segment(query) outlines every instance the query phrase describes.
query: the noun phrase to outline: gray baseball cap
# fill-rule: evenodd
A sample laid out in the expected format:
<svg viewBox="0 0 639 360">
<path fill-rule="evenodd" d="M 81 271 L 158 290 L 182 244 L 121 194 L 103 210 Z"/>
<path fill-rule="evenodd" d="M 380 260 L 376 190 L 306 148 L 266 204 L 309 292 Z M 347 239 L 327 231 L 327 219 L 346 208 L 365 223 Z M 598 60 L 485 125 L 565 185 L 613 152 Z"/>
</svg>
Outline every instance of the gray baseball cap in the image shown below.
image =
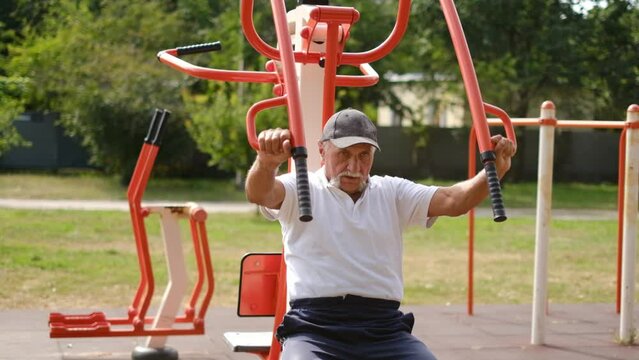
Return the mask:
<svg viewBox="0 0 639 360">
<path fill-rule="evenodd" d="M 339 148 L 345 148 L 360 143 L 365 143 L 373 145 L 380 151 L 380 148 L 377 142 L 377 129 L 370 119 L 362 112 L 349 108 L 338 112 L 332 115 L 324 126 L 323 133 L 321 141 L 325 141 L 330 140 L 333 144 Z"/>
</svg>

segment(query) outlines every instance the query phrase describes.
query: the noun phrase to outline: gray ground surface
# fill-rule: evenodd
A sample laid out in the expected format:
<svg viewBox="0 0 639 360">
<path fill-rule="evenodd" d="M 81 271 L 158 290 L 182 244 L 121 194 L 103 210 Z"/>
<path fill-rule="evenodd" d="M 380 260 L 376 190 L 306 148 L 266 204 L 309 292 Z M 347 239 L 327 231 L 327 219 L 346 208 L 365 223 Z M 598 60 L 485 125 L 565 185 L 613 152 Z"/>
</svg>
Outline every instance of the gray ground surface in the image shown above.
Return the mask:
<svg viewBox="0 0 639 360">
<path fill-rule="evenodd" d="M 440 360 L 473 360 L 561 359 L 565 360 L 590 359 L 639 359 L 639 347 L 618 345 L 615 341 L 619 325 L 619 319 L 614 309 L 614 304 L 581 304 L 577 305 L 551 305 L 545 327 L 545 345 L 530 345 L 531 305 L 477 305 L 473 316 L 467 316 L 465 306 L 402 306 L 405 312 L 412 311 L 416 317 L 416 323 L 413 333 L 427 344 Z M 135 345 L 144 345 L 144 338 L 123 338 L 49 339 L 48 334 L 48 311 L 34 310 L 33 311 L 0 311 L 0 360 L 78 359 L 130 359 Z M 229 331 L 269 331 L 272 325 L 272 318 L 238 318 L 235 314 L 235 309 L 213 307 L 206 316 L 206 335 L 169 337 L 167 345 L 177 350 L 183 360 L 209 359 L 226 360 L 258 359 L 253 355 L 232 352 L 223 337 L 223 333 Z M 108 316 L 121 316 L 125 310 L 106 311 Z M 635 310 L 635 320 L 639 314 Z"/>
</svg>

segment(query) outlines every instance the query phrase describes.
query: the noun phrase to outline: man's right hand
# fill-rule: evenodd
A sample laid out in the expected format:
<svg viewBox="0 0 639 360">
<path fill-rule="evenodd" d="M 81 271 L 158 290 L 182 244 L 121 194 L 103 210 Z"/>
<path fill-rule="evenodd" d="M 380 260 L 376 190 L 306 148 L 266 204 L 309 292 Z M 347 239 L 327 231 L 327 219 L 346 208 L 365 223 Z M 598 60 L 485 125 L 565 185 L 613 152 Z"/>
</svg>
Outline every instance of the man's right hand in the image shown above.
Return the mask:
<svg viewBox="0 0 639 360">
<path fill-rule="evenodd" d="M 285 189 L 283 184 L 275 178 L 277 174 L 277 170 L 280 165 L 291 157 L 291 135 L 289 129 L 283 129 L 278 128 L 262 131 L 258 137 L 259 148 L 256 160 L 247 175 L 245 187 L 247 198 L 250 202 L 273 209 L 279 209 L 285 197 Z"/>
<path fill-rule="evenodd" d="M 291 155 L 291 132 L 287 129 L 275 128 L 277 129 L 270 129 L 260 132 L 258 139 L 259 147 L 257 160 L 263 165 L 276 168 L 288 159 Z"/>
</svg>

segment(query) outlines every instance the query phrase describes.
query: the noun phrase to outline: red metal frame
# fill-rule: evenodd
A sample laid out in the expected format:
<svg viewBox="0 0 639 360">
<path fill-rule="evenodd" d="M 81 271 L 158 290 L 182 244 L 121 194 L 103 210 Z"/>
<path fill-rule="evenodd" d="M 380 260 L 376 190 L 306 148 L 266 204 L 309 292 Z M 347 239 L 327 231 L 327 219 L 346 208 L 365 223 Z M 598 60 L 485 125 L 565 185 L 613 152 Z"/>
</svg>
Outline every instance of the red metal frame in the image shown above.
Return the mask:
<svg viewBox="0 0 639 360">
<path fill-rule="evenodd" d="M 309 30 L 309 41 L 318 24 L 326 25 L 326 53 L 324 57 L 324 73 L 323 114 L 322 112 L 323 125 L 334 112 L 335 93 L 337 70 L 339 63 L 338 57 L 343 51 L 346 41 L 349 36 L 350 28 L 359 18 L 359 12 L 353 8 L 329 6 L 315 7 L 310 13 L 310 19 L 307 25 Z M 340 31 L 341 29 L 342 35 L 340 40 Z"/>
<path fill-rule="evenodd" d="M 495 158 L 490 131 L 485 112 L 493 113 L 501 117 L 509 140 L 516 142 L 514 131 L 508 120 L 508 115 L 501 109 L 483 102 L 478 82 L 469 49 L 456 8 L 452 0 L 439 0 L 449 29 L 465 87 L 472 118 L 473 128 L 476 133 L 479 148 L 486 173 L 495 221 L 500 222 L 506 220 L 506 216 L 501 194 L 501 190 L 494 163 Z"/>
<path fill-rule="evenodd" d="M 408 22 L 410 13 L 411 0 L 399 0 L 397 19 L 393 29 L 385 41 L 375 48 L 365 52 L 355 53 L 350 53 L 346 52 L 342 54 L 340 64 L 347 65 L 356 65 L 375 62 L 388 55 L 400 42 L 408 26 Z M 241 0 L 240 15 L 243 32 L 247 40 L 257 52 L 270 59 L 279 60 L 279 53 L 277 49 L 264 42 L 257 32 L 254 26 L 253 15 L 253 8 L 254 0 Z M 296 51 L 294 53 L 295 61 L 302 63 L 318 62 L 321 58 L 321 54 Z M 319 8 L 327 8 L 324 6 L 316 6 Z"/>
<path fill-rule="evenodd" d="M 492 145 L 490 141 L 490 133 L 487 122 L 484 105 L 470 53 L 457 11 L 452 0 L 441 0 L 440 2 L 446 19 L 460 67 L 467 94 L 470 109 L 472 117 L 474 130 L 477 134 L 477 138 L 480 151 L 483 152 L 492 150 Z"/>
<path fill-rule="evenodd" d="M 399 42 L 407 29 L 411 0 L 399 0 L 397 21 L 389 37 L 375 49 L 359 53 L 351 53 L 343 52 L 345 42 L 349 35 L 350 27 L 360 18 L 356 9 L 331 6 L 317 6 L 311 13 L 311 19 L 307 25 L 306 35 L 311 39 L 315 30 L 322 27 L 327 33 L 326 45 L 327 49 L 324 53 L 312 52 L 307 48 L 293 52 L 283 51 L 289 55 L 282 56 L 279 50 L 263 41 L 255 29 L 253 22 L 253 0 L 242 0 L 240 11 L 243 31 L 248 42 L 261 54 L 269 58 L 265 72 L 255 71 L 221 70 L 196 66 L 179 58 L 177 49 L 162 50 L 158 54 L 158 60 L 179 71 L 192 76 L 208 80 L 246 82 L 274 83 L 276 95 L 286 97 L 289 104 L 297 104 L 299 99 L 289 99 L 291 86 L 296 86 L 296 82 L 291 74 L 287 80 L 286 72 L 295 73 L 284 69 L 283 73 L 278 73 L 276 67 L 269 64 L 273 61 L 281 61 L 285 63 L 317 63 L 323 60 L 326 73 L 323 100 L 323 123 L 334 111 L 335 86 L 352 87 L 365 87 L 375 85 L 379 80 L 379 76 L 369 64 L 386 56 Z M 247 113 L 247 135 L 251 138 L 256 138 L 255 127 L 255 114 L 270 107 L 282 105 L 283 99 L 260 102 L 259 111 Z M 342 65 L 357 66 L 363 75 L 336 75 L 336 68 Z M 272 0 L 277 30 L 277 17 L 285 21 L 283 3 L 277 0 Z M 304 125 L 298 123 L 292 116 L 290 126 L 295 141 L 305 143 L 297 129 Z M 278 37 L 281 49 L 292 48 L 284 45 L 291 43 L 288 36 Z M 256 143 L 251 141 L 251 147 L 257 148 Z M 297 110 L 289 110 L 296 114 Z M 248 129 L 254 130 L 251 134 Z"/>
<path fill-rule="evenodd" d="M 302 117 L 301 102 L 299 88 L 296 77 L 295 64 L 290 36 L 288 32 L 288 25 L 286 17 L 286 11 L 284 2 L 279 0 L 271 0 L 271 4 L 273 13 L 276 32 L 280 50 L 279 51 L 283 70 L 284 84 L 286 84 L 289 126 L 291 132 L 292 138 L 291 144 L 295 147 L 306 147 L 306 142 Z"/>
<path fill-rule="evenodd" d="M 150 214 L 149 209 L 142 206 L 141 202 L 159 149 L 158 145 L 145 142 L 142 147 L 127 193 L 140 271 L 140 282 L 126 318 L 108 317 L 102 311 L 81 315 L 67 315 L 59 313 L 51 313 L 49 317 L 50 337 L 55 338 L 88 337 L 156 336 L 204 334 L 204 318 L 214 291 L 214 277 L 205 225 L 207 215 L 204 209 L 193 204 L 183 208 L 189 208 L 189 219 L 198 272 L 197 280 L 184 314 L 175 318 L 176 323 L 192 323 L 192 328 L 162 328 L 148 329 L 144 326 L 153 322 L 154 318 L 146 315 L 153 296 L 155 285 L 144 218 Z M 206 292 L 201 300 L 197 314 L 196 310 L 201 297 L 201 291 L 205 281 L 207 286 Z"/>
</svg>

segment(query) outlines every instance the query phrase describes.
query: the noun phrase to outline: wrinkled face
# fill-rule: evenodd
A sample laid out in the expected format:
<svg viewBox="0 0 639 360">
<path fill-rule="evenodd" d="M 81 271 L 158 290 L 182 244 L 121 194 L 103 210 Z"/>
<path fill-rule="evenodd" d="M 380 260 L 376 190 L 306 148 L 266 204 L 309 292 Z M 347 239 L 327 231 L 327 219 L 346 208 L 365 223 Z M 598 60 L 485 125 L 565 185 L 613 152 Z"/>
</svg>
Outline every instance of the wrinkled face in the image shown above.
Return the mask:
<svg viewBox="0 0 639 360">
<path fill-rule="evenodd" d="M 325 168 L 326 176 L 331 183 L 350 195 L 359 193 L 365 188 L 373 162 L 375 149 L 372 145 L 364 143 L 356 144 L 346 148 L 338 148 L 329 141 L 319 143 L 320 151 Z"/>
</svg>

